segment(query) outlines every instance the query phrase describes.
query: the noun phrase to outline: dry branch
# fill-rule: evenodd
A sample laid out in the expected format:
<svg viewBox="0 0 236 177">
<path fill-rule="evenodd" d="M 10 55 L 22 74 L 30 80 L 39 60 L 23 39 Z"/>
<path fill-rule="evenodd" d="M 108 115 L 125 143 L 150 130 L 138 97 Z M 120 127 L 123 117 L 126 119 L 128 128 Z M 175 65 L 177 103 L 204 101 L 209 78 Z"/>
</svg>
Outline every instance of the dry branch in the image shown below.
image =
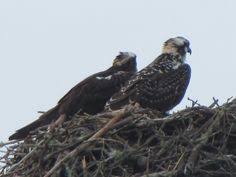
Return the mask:
<svg viewBox="0 0 236 177">
<path fill-rule="evenodd" d="M 219 177 L 223 176 L 228 177 L 236 177 L 236 99 L 230 101 L 219 107 L 217 99 L 213 99 L 213 104 L 208 107 L 200 106 L 197 102 L 190 99 L 192 103 L 192 107 L 167 116 L 162 115 L 158 112 L 150 109 L 121 110 L 117 112 L 106 112 L 94 116 L 86 115 L 76 115 L 69 121 L 64 123 L 53 131 L 48 133 L 47 127 L 42 127 L 32 132 L 31 135 L 24 140 L 4 143 L 1 143 L 1 160 L 0 176 L 14 177 L 18 176 L 35 177 L 68 177 L 79 176 L 83 177 L 98 176 L 109 176 L 113 177 L 122 176 L 143 177 L 147 176 L 152 177 Z"/>
</svg>

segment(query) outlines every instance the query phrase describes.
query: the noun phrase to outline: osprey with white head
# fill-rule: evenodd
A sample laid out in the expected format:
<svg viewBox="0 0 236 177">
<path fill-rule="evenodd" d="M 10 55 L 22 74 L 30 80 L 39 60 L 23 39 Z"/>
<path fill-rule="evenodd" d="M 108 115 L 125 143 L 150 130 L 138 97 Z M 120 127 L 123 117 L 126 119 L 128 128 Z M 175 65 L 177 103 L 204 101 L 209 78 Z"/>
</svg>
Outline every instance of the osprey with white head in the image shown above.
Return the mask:
<svg viewBox="0 0 236 177">
<path fill-rule="evenodd" d="M 164 43 L 162 53 L 172 54 L 175 55 L 179 55 L 181 59 L 182 62 L 184 62 L 186 57 L 186 54 L 189 53 L 191 54 L 192 52 L 190 46 L 190 42 L 188 40 L 183 37 L 174 37 L 176 38 L 171 38 Z"/>
<path fill-rule="evenodd" d="M 162 54 L 157 57 L 153 62 L 143 69 L 132 76 L 130 80 L 122 87 L 120 91 L 113 96 L 106 104 L 106 108 L 114 110 L 119 109 L 128 104 L 138 103 L 142 107 L 155 109 L 162 112 L 166 112 L 170 110 L 176 106 L 182 99 L 185 93 L 190 80 L 191 73 L 191 69 L 189 65 L 185 63 L 185 58 L 187 53 L 191 53 L 190 44 L 188 40 L 182 37 L 169 38 L 164 44 Z"/>
</svg>

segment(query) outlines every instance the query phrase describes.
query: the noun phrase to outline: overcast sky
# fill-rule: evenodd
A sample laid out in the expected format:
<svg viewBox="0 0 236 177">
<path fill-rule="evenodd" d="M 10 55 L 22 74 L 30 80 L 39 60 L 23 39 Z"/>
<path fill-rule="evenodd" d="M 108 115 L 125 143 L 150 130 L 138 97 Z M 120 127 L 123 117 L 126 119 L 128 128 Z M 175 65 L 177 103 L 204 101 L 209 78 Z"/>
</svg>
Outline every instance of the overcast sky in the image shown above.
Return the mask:
<svg viewBox="0 0 236 177">
<path fill-rule="evenodd" d="M 236 43 L 236 0 L 200 0 L 196 1 L 184 0 L 167 0 L 163 1 L 155 0 L 104 0 L 94 1 L 88 0 L 84 1 L 74 0 L 42 0 L 38 1 L 30 0 L 1 0 L 0 5 L 0 77 L 1 81 L 0 96 L 1 119 L 0 130 L 0 140 L 5 141 L 9 135 L 19 128 L 38 118 L 37 111 L 44 111 L 54 106 L 63 95 L 78 82 L 91 74 L 108 68 L 119 51 L 131 51 L 137 54 L 138 69 L 143 68 L 160 54 L 162 43 L 170 37 L 183 36 L 190 40 L 193 53 L 187 57 L 187 62 L 192 66 L 192 78 L 185 97 L 176 110 L 183 108 L 190 103 L 186 98 L 198 99 L 201 104 L 210 105 L 213 96 L 219 98 L 222 103 L 235 94 L 236 88 L 236 60 L 235 55 Z"/>
</svg>

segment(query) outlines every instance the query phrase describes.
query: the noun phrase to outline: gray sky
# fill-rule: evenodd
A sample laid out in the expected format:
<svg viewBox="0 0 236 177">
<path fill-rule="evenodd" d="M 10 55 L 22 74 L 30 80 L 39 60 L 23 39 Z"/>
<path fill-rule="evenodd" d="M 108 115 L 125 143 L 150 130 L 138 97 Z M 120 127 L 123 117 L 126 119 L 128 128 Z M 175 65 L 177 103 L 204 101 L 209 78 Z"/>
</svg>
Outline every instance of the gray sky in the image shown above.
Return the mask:
<svg viewBox="0 0 236 177">
<path fill-rule="evenodd" d="M 9 135 L 19 128 L 34 120 L 38 117 L 37 111 L 49 109 L 71 88 L 77 83 L 91 74 L 105 69 L 110 66 L 113 59 L 119 51 L 131 51 L 137 53 L 139 70 L 144 67 L 160 54 L 162 43 L 169 38 L 181 35 L 190 40 L 193 54 L 186 59 L 192 68 L 192 78 L 185 97 L 176 110 L 183 108 L 190 103 L 186 98 L 198 99 L 201 104 L 211 104 L 213 95 L 220 99 L 221 103 L 231 96 L 235 96 L 236 84 L 235 79 L 236 73 L 235 64 L 236 19 L 236 0 L 200 0 L 196 1 L 182 0 L 175 1 L 171 0 L 160 1 L 156 0 L 120 0 L 78 1 L 44 0 L 37 1 L 27 0 L 6 0 L 0 2 L 0 77 L 1 81 L 0 100 L 1 113 L 0 140 L 6 140 Z"/>
</svg>

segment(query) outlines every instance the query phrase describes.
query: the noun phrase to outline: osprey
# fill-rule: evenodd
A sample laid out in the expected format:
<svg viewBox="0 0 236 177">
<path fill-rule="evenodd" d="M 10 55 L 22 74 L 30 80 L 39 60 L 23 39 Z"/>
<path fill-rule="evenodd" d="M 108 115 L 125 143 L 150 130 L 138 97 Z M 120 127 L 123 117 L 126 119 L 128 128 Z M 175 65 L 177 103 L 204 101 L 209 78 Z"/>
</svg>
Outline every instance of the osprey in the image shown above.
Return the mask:
<svg viewBox="0 0 236 177">
<path fill-rule="evenodd" d="M 120 54 L 113 60 L 113 64 L 110 68 L 106 70 L 92 75 L 79 83 L 74 87 L 63 97 L 60 100 L 56 106 L 43 114 L 37 120 L 30 124 L 16 131 L 16 133 L 10 136 L 9 140 L 25 138 L 29 133 L 31 131 L 39 127 L 50 124 L 52 121 L 56 121 L 62 118 L 62 121 L 67 120 L 71 116 L 78 112 L 83 113 L 91 114 L 95 114 L 103 111 L 106 103 L 111 97 L 114 93 L 118 92 L 124 83 L 137 71 L 136 62 L 136 55 L 130 52 L 120 52 Z"/>
<path fill-rule="evenodd" d="M 190 44 L 188 40 L 182 37 L 177 37 L 167 40 L 164 44 L 162 54 L 156 58 L 153 62 L 143 69 L 132 76 L 130 80 L 122 87 L 120 91 L 111 98 L 106 105 L 106 108 L 113 110 L 119 109 L 126 105 L 130 103 L 137 103 L 142 107 L 147 108 L 151 108 L 160 111 L 164 113 L 170 110 L 176 106 L 183 98 L 190 80 L 191 73 L 191 69 L 189 65 L 185 63 L 186 54 L 189 53 L 191 54 Z"/>
</svg>

